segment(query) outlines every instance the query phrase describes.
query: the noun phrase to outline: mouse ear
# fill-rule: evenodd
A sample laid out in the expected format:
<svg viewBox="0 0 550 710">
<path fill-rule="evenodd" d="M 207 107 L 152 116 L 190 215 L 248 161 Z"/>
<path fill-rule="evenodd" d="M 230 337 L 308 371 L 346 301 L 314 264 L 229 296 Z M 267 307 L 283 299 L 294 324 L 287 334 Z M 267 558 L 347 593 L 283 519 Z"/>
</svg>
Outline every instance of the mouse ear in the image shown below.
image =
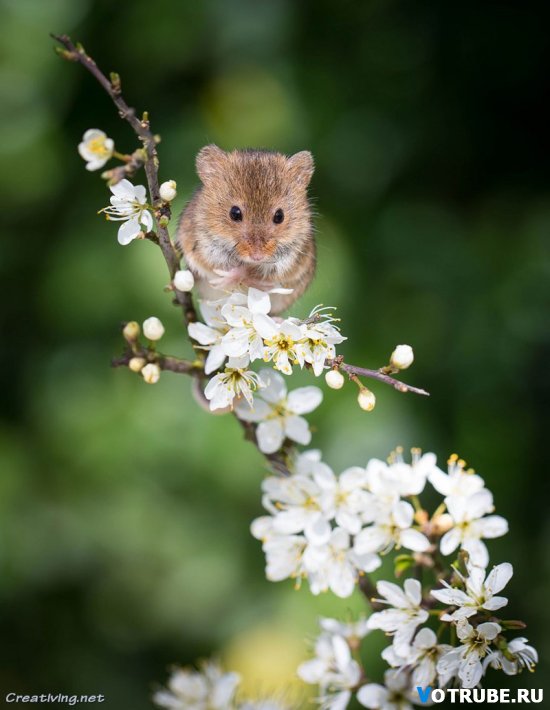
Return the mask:
<svg viewBox="0 0 550 710">
<path fill-rule="evenodd" d="M 291 156 L 287 161 L 288 168 L 293 180 L 303 185 L 303 187 L 307 187 L 310 181 L 314 171 L 314 163 L 312 154 L 308 151 L 301 151 Z"/>
<path fill-rule="evenodd" d="M 226 153 L 216 145 L 211 144 L 202 148 L 197 155 L 196 160 L 196 167 L 197 173 L 202 182 L 205 183 L 214 176 L 219 173 L 225 162 Z"/>
</svg>

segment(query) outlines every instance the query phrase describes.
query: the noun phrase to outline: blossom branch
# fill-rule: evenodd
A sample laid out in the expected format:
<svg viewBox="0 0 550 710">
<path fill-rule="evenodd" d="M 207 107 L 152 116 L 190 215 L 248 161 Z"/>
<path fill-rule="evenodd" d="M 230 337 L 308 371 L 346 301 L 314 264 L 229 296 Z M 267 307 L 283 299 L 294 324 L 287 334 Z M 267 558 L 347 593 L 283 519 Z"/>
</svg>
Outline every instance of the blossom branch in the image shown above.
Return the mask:
<svg viewBox="0 0 550 710">
<path fill-rule="evenodd" d="M 134 351 L 128 350 L 121 356 L 112 359 L 111 364 L 113 368 L 122 367 L 129 367 L 132 359 L 142 357 L 147 363 L 154 363 L 158 365 L 159 369 L 176 373 L 188 375 L 201 378 L 205 375 L 202 366 L 196 362 L 189 361 L 170 356 L 163 355 L 153 350 L 145 348 L 141 348 Z"/>
<path fill-rule="evenodd" d="M 402 393 L 410 392 L 418 395 L 429 396 L 429 393 L 423 389 L 414 387 L 392 377 L 381 370 L 377 370 L 369 369 L 345 363 L 342 356 L 337 356 L 336 358 L 327 360 L 327 366 L 340 370 L 347 373 L 350 377 L 355 376 L 360 376 L 374 379 L 390 386 Z"/>
<path fill-rule="evenodd" d="M 123 164 L 115 167 L 103 172 L 100 176 L 106 180 L 108 185 L 113 185 L 125 178 L 133 177 L 134 174 L 145 165 L 146 159 L 146 155 L 143 149 L 140 148 L 136 150 L 129 156 L 127 158 Z"/>
<path fill-rule="evenodd" d="M 159 245 L 172 279 L 180 267 L 180 259 L 171 241 L 167 227 L 171 215 L 169 206 L 161 200 L 158 173 L 159 162 L 157 152 L 157 145 L 160 139 L 151 131 L 148 114 L 144 113 L 141 119 L 137 117 L 135 109 L 129 106 L 122 95 L 120 77 L 113 73 L 110 79 L 100 70 L 96 63 L 86 52 L 80 44 L 75 45 L 67 35 L 52 35 L 65 49 L 58 48 L 58 52 L 64 59 L 81 64 L 99 83 L 109 95 L 118 110 L 120 117 L 128 122 L 142 143 L 145 152 L 144 167 L 157 226 L 157 233 Z M 175 299 L 182 308 L 186 323 L 195 322 L 197 318 L 192 298 L 189 292 L 175 291 Z"/>
</svg>

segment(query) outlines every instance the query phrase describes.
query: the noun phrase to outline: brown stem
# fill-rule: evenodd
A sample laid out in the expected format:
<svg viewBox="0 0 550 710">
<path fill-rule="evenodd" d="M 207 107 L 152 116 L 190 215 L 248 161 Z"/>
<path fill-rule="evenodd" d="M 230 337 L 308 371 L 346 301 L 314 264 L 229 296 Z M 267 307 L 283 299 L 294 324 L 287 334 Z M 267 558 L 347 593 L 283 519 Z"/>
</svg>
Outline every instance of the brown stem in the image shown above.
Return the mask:
<svg viewBox="0 0 550 710">
<path fill-rule="evenodd" d="M 127 350 L 122 356 L 112 359 L 111 363 L 112 367 L 127 367 L 131 359 L 137 357 L 141 357 L 148 362 L 156 363 L 159 367 L 162 370 L 199 377 L 204 375 L 203 369 L 195 363 L 170 356 L 165 356 L 152 350 L 145 348 L 137 348 L 133 351 Z"/>
<path fill-rule="evenodd" d="M 64 59 L 79 63 L 95 78 L 108 94 L 118 110 L 120 117 L 127 121 L 143 144 L 145 155 L 144 166 L 152 205 L 157 226 L 157 233 L 160 247 L 167 265 L 171 280 L 180 266 L 180 259 L 171 241 L 166 224 L 170 216 L 169 208 L 160 200 L 160 190 L 158 178 L 158 170 L 159 164 L 157 152 L 157 145 L 159 138 L 151 131 L 148 116 L 145 112 L 142 118 L 138 118 L 134 109 L 128 105 L 121 94 L 120 79 L 117 75 L 111 75 L 111 80 L 99 69 L 95 61 L 87 54 L 82 46 L 76 46 L 67 35 L 52 35 L 65 49 L 59 52 Z M 186 323 L 193 322 L 197 319 L 191 294 L 186 292 L 175 291 L 175 297 L 178 303 L 182 308 Z"/>
<path fill-rule="evenodd" d="M 125 178 L 131 178 L 140 169 L 144 167 L 146 156 L 144 153 L 143 149 L 137 149 L 123 164 L 105 171 L 100 176 L 105 179 L 109 185 L 113 185 Z"/>
<path fill-rule="evenodd" d="M 264 458 L 268 461 L 272 469 L 277 473 L 283 476 L 290 476 L 291 472 L 288 465 L 286 452 L 285 452 L 284 448 L 279 451 L 272 454 L 267 454 L 263 453 Z M 252 423 L 245 421 L 236 417 L 238 421 L 245 433 L 245 438 L 252 443 L 259 449 L 256 433 L 256 426 Z"/>
<path fill-rule="evenodd" d="M 342 356 L 337 356 L 336 358 L 327 360 L 326 364 L 330 367 L 341 370 L 351 375 L 366 377 L 380 381 L 390 386 L 403 393 L 409 392 L 420 395 L 429 396 L 428 392 L 422 389 L 411 386 L 396 379 L 386 374 L 380 370 L 373 370 L 345 363 Z"/>
</svg>

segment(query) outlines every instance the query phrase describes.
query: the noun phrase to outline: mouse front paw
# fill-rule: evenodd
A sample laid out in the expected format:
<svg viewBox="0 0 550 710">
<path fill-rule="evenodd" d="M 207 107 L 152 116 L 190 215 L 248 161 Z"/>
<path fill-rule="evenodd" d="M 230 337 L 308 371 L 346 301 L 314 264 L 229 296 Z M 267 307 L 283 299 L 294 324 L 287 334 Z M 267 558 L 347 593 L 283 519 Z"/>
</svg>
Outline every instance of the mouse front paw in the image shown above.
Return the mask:
<svg viewBox="0 0 550 710">
<path fill-rule="evenodd" d="M 218 270 L 219 269 L 214 270 L 216 276 L 208 279 L 209 284 L 216 289 L 229 291 L 237 289 L 245 280 L 246 274 L 246 270 L 242 267 L 236 267 L 228 271 Z"/>
</svg>

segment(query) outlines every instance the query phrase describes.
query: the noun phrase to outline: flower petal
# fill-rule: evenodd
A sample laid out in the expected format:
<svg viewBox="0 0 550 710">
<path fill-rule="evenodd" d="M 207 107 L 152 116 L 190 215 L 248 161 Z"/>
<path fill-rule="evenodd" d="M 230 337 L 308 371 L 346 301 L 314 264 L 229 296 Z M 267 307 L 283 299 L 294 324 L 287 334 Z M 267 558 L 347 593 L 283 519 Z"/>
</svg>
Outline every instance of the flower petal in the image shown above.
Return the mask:
<svg viewBox="0 0 550 710">
<path fill-rule="evenodd" d="M 356 696 L 359 703 L 365 707 L 374 710 L 387 707 L 388 691 L 384 686 L 377 684 L 370 683 L 359 688 Z"/>
<path fill-rule="evenodd" d="M 508 583 L 513 575 L 513 566 L 509 563 L 503 563 L 494 567 L 489 574 L 485 582 L 485 589 L 491 594 L 495 594 L 501 591 Z"/>
<path fill-rule="evenodd" d="M 283 428 L 279 420 L 270 420 L 266 421 L 262 421 L 258 426 L 256 430 L 256 434 L 258 441 L 258 446 L 261 452 L 267 454 L 275 453 L 282 445 L 284 438 Z"/>
<path fill-rule="evenodd" d="M 418 552 L 429 550 L 431 544 L 427 537 L 417 530 L 410 528 L 401 532 L 399 537 L 400 543 L 405 548 Z"/>
<path fill-rule="evenodd" d="M 262 398 L 266 401 L 273 404 L 277 404 L 286 397 L 287 389 L 284 378 L 278 373 L 271 369 L 265 368 L 260 371 L 260 376 L 267 385 L 262 389 L 261 394 Z"/>
<path fill-rule="evenodd" d="M 258 313 L 266 315 L 270 312 L 271 308 L 270 295 L 255 288 L 249 288 L 247 300 L 249 310 L 253 313 Z"/>
<path fill-rule="evenodd" d="M 289 393 L 287 401 L 289 410 L 295 414 L 303 414 L 311 412 L 319 406 L 323 398 L 323 392 L 318 388 L 313 386 L 304 387 L 298 388 Z"/>
<path fill-rule="evenodd" d="M 137 217 L 133 217 L 121 224 L 118 230 L 118 242 L 122 245 L 127 245 L 137 237 L 141 230 Z"/>
<path fill-rule="evenodd" d="M 304 418 L 297 416 L 290 416 L 285 419 L 284 424 L 284 430 L 287 437 L 299 444 L 306 445 L 310 443 L 311 439 L 311 432 L 308 423 Z"/>
</svg>

